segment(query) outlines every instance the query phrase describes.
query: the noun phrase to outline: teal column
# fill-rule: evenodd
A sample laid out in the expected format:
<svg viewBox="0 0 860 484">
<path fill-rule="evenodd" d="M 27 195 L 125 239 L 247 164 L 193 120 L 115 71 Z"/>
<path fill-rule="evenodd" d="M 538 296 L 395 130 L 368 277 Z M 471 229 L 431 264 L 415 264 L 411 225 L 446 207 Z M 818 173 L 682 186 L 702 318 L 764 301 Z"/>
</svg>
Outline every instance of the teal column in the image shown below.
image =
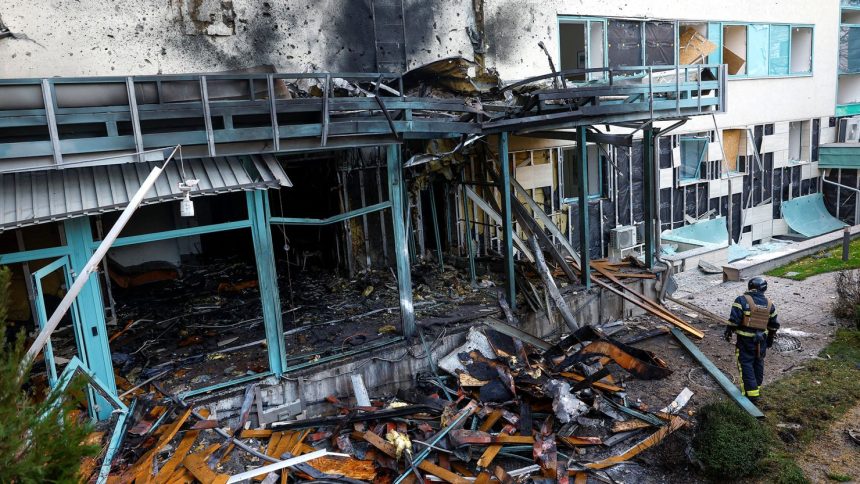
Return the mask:
<svg viewBox="0 0 860 484">
<path fill-rule="evenodd" d="M 511 308 L 516 309 L 515 274 L 514 269 L 512 216 L 511 199 L 511 191 L 508 137 L 508 132 L 502 132 L 499 136 L 498 156 L 501 172 L 501 184 L 500 189 L 502 201 L 503 231 L 505 282 L 505 296 Z"/>
<path fill-rule="evenodd" d="M 259 289 L 263 313 L 263 318 L 266 335 L 270 371 L 279 376 L 283 373 L 286 367 L 286 352 L 283 333 L 282 314 L 277 280 L 277 276 L 271 231 L 268 194 L 266 190 L 251 190 L 246 193 L 248 212 L 251 228 L 258 277 Z"/>
<path fill-rule="evenodd" d="M 643 132 L 644 195 L 643 199 L 644 207 L 644 233 L 645 263 L 648 268 L 653 268 L 654 264 L 655 240 L 655 214 L 656 180 L 654 158 L 654 131 L 650 128 L 646 128 Z"/>
<path fill-rule="evenodd" d="M 588 188 L 588 165 L 586 135 L 586 130 L 584 126 L 579 126 L 576 133 L 577 141 L 576 172 L 578 174 L 579 184 L 578 202 L 579 206 L 579 231 L 581 272 L 581 284 L 587 288 L 591 287 L 589 244 Z"/>
<path fill-rule="evenodd" d="M 414 314 L 408 244 L 405 223 L 405 219 L 401 154 L 400 145 L 388 145 L 387 150 L 387 162 L 389 197 L 391 204 L 397 274 L 400 303 L 402 330 L 404 337 L 412 337 L 415 331 Z"/>
<path fill-rule="evenodd" d="M 76 299 L 79 317 L 74 329 L 78 346 L 78 355 L 87 368 L 107 386 L 106 390 L 113 395 L 117 394 L 105 317 L 103 300 L 98 275 L 92 273 Z M 93 237 L 88 217 L 78 217 L 64 221 L 65 233 L 70 254 L 70 264 L 76 278 L 93 254 Z M 109 418 L 113 409 L 112 404 L 90 389 L 90 402 L 96 404 L 91 406 L 90 413 L 100 420 Z"/>
</svg>

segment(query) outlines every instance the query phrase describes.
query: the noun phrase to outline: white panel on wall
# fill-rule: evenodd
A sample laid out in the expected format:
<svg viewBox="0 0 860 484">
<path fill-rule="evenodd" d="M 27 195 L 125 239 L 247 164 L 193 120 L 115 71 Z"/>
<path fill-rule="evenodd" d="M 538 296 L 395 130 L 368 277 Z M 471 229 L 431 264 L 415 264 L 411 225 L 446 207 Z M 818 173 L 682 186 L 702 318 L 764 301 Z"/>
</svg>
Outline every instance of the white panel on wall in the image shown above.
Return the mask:
<svg viewBox="0 0 860 484">
<path fill-rule="evenodd" d="M 784 219 L 780 218 L 772 220 L 772 235 L 775 236 L 782 235 L 786 235 L 789 233 L 789 229 Z"/>
<path fill-rule="evenodd" d="M 777 134 L 763 136 L 761 151 L 763 153 L 769 153 L 788 149 L 789 145 L 789 140 L 788 133 L 779 133 Z"/>
<path fill-rule="evenodd" d="M 721 197 L 727 194 L 727 180 L 710 180 L 709 183 L 709 198 Z"/>
<path fill-rule="evenodd" d="M 787 149 L 781 150 L 773 152 L 773 168 L 779 168 L 784 167 L 788 165 L 788 151 Z"/>
<path fill-rule="evenodd" d="M 802 165 L 801 174 L 801 178 L 803 179 L 807 179 L 811 177 L 811 163 L 807 163 Z"/>
<path fill-rule="evenodd" d="M 672 153 L 673 167 L 675 167 L 676 168 L 680 166 L 681 158 L 680 151 L 680 147 L 678 146 L 679 147 L 675 147 L 672 149 Z"/>
<path fill-rule="evenodd" d="M 669 188 L 673 187 L 673 182 L 674 168 L 665 168 L 660 170 L 660 188 Z"/>
<path fill-rule="evenodd" d="M 540 165 L 517 167 L 515 177 L 518 182 L 526 189 L 531 189 L 548 186 L 552 185 L 552 164 L 546 163 Z"/>
<path fill-rule="evenodd" d="M 809 178 L 818 178 L 821 174 L 821 172 L 818 167 L 818 161 L 817 161 L 810 163 L 810 174 Z"/>
<path fill-rule="evenodd" d="M 722 160 L 723 156 L 722 153 L 722 149 L 719 142 L 711 142 L 708 146 L 708 161 L 717 161 Z"/>
<path fill-rule="evenodd" d="M 785 121 L 786 122 L 778 122 L 774 123 L 774 133 L 776 134 L 787 133 L 789 132 L 789 122 Z"/>
<path fill-rule="evenodd" d="M 836 142 L 837 128 L 833 127 L 823 127 L 820 131 L 820 144 L 825 144 L 832 143 Z"/>
<path fill-rule="evenodd" d="M 772 204 L 767 204 L 756 207 L 753 207 L 746 210 L 745 226 L 749 225 L 753 225 L 767 221 L 768 223 L 772 217 Z"/>
<path fill-rule="evenodd" d="M 757 223 L 752 226 L 752 237 L 754 241 L 764 240 L 772 237 L 773 233 L 772 227 L 772 223 L 769 219 L 768 221 Z"/>
</svg>

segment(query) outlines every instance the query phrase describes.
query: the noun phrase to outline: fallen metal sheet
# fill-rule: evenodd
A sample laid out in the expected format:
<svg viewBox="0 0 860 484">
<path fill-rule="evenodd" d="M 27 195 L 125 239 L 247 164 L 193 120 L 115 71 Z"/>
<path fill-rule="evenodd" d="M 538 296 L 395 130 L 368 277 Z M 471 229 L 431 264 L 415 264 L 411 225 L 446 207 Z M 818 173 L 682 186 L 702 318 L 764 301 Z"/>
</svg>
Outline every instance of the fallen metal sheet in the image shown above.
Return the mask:
<svg viewBox="0 0 860 484">
<path fill-rule="evenodd" d="M 714 378 L 718 383 L 737 404 L 754 417 L 759 418 L 764 418 L 764 414 L 745 396 L 741 394 L 740 390 L 723 374 L 721 370 L 714 365 L 682 332 L 675 328 L 672 328 L 672 333 L 675 337 L 691 354 Z"/>
<path fill-rule="evenodd" d="M 788 201 L 783 201 L 781 205 L 782 215 L 790 229 L 806 237 L 814 237 L 843 228 L 846 224 L 832 216 L 824 205 L 823 193 L 816 193 L 809 195 L 798 197 Z"/>
<path fill-rule="evenodd" d="M 663 427 L 642 441 L 621 454 L 596 462 L 586 464 L 585 467 L 592 469 L 604 469 L 624 462 L 634 457 L 640 453 L 658 443 L 671 433 L 687 424 L 687 422 L 683 419 L 677 416 L 672 418 L 667 426 Z"/>
<path fill-rule="evenodd" d="M 326 456 L 330 456 L 351 457 L 345 454 L 331 453 L 325 449 L 321 449 L 310 453 L 254 469 L 238 474 L 232 476 L 227 480 L 227 484 L 235 483 L 261 475 L 289 467 L 315 459 Z"/>
<path fill-rule="evenodd" d="M 647 351 L 610 341 L 594 341 L 579 351 L 578 355 L 604 355 L 609 357 L 617 364 L 638 378 L 645 379 L 660 379 L 669 376 L 672 372 L 664 361 Z"/>
<path fill-rule="evenodd" d="M 681 410 L 685 406 L 686 406 L 690 399 L 695 393 L 685 386 L 684 388 L 676 398 L 667 406 L 660 410 L 660 412 L 670 414 L 675 414 Z"/>
<path fill-rule="evenodd" d="M 273 423 L 271 427 L 273 431 L 278 431 L 318 427 L 376 420 L 386 420 L 421 413 L 437 415 L 441 412 L 439 408 L 431 405 L 410 405 L 412 406 L 399 407 L 369 412 L 329 417 L 325 417 L 287 422 L 279 422 Z"/>
</svg>

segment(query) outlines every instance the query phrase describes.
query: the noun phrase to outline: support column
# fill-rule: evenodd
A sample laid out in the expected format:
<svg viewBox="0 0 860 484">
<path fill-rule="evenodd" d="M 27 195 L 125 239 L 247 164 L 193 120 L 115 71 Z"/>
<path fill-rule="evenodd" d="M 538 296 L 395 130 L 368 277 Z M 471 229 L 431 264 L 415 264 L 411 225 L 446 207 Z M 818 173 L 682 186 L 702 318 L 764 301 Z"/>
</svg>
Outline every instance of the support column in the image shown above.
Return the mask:
<svg viewBox="0 0 860 484">
<path fill-rule="evenodd" d="M 644 196 L 644 225 L 643 229 L 645 238 L 644 242 L 645 254 L 645 263 L 648 268 L 653 268 L 654 264 L 655 242 L 654 244 L 655 226 L 655 211 L 656 213 L 655 200 L 656 186 L 654 156 L 654 130 L 650 127 L 643 130 Z"/>
<path fill-rule="evenodd" d="M 269 369 L 276 375 L 281 375 L 287 367 L 285 346 L 283 333 L 282 314 L 278 288 L 277 277 L 270 222 L 270 210 L 267 190 L 253 190 L 245 192 L 253 242 L 265 331 L 268 351 Z"/>
<path fill-rule="evenodd" d="M 408 244 L 405 223 L 405 219 L 401 154 L 401 147 L 397 145 L 388 145 L 387 150 L 387 159 L 389 198 L 391 203 L 392 223 L 394 232 L 395 258 L 396 262 L 402 327 L 403 335 L 408 338 L 414 335 L 415 329 L 411 277 Z"/>
<path fill-rule="evenodd" d="M 107 386 L 106 390 L 115 396 L 117 392 L 105 319 L 103 300 L 98 276 L 94 275 L 90 277 L 75 300 L 79 313 L 78 323 L 74 329 L 77 341 L 79 359 Z M 70 253 L 70 263 L 75 276 L 80 273 L 92 255 L 93 237 L 88 217 L 78 217 L 64 221 L 65 234 Z M 91 413 L 101 420 L 109 418 L 113 409 L 112 405 L 102 397 L 90 390 L 90 402 L 95 402 L 95 411 Z"/>
<path fill-rule="evenodd" d="M 588 191 L 588 161 L 586 135 L 586 130 L 584 126 L 579 126 L 576 133 L 577 141 L 576 170 L 579 181 L 579 191 L 578 195 L 579 213 L 580 268 L 581 284 L 587 288 L 591 287 L 590 266 L 589 240 Z"/>
<path fill-rule="evenodd" d="M 512 310 L 516 308 L 515 276 L 514 268 L 512 216 L 511 199 L 511 191 L 508 137 L 508 132 L 501 132 L 499 136 L 498 159 L 500 164 L 501 182 L 500 190 L 502 201 L 503 230 L 504 234 L 503 241 L 505 277 L 505 296 Z"/>
</svg>

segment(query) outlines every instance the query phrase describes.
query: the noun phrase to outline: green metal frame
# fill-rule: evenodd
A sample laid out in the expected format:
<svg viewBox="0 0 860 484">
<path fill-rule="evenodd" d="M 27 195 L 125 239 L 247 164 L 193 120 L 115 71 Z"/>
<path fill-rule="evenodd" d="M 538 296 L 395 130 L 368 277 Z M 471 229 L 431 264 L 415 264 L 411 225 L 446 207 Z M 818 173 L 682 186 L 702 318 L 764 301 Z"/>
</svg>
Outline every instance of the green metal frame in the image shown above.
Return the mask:
<svg viewBox="0 0 860 484">
<path fill-rule="evenodd" d="M 281 376 L 286 367 L 286 350 L 283 332 L 282 314 L 277 279 L 276 264 L 273 247 L 268 190 L 253 190 L 246 193 L 246 197 L 251 228 L 259 285 L 268 352 L 269 370 L 277 376 Z"/>
<path fill-rule="evenodd" d="M 644 186 L 644 217 L 645 263 L 648 268 L 654 268 L 655 244 L 655 217 L 657 212 L 656 203 L 656 170 L 654 156 L 654 129 L 649 127 L 643 130 Z"/>
<path fill-rule="evenodd" d="M 579 205 L 579 230 L 580 252 L 580 264 L 581 284 L 587 288 L 591 286 L 589 242 L 589 217 L 588 212 L 589 208 L 587 200 L 588 182 L 587 137 L 585 127 L 579 127 L 576 132 L 577 140 L 577 148 L 576 169 L 580 180 L 579 189 L 579 199 L 586 202 Z"/>
<path fill-rule="evenodd" d="M 98 277 L 91 276 L 77 297 L 76 301 L 80 318 L 78 349 L 79 355 L 84 365 L 96 375 L 104 384 L 107 391 L 114 395 L 116 394 L 116 387 L 107 332 L 102 293 Z M 73 274 L 79 274 L 93 254 L 93 241 L 91 227 L 87 216 L 64 221 L 64 225 L 67 243 L 70 250 L 69 257 Z M 109 418 L 110 412 L 102 397 L 96 395 L 97 413 L 99 419 Z"/>
<path fill-rule="evenodd" d="M 60 376 L 58 381 L 58 385 L 51 391 L 63 393 L 71 382 L 74 375 L 78 372 L 82 373 L 89 383 L 90 391 L 94 391 L 92 387 L 98 389 L 98 395 L 118 412 L 118 417 L 104 456 L 97 480 L 99 484 L 106 482 L 110 472 L 112 460 L 124 435 L 128 417 L 131 411 L 116 395 L 114 390 L 102 380 L 77 357 L 73 357 L 69 362 Z M 114 412 L 108 412 L 109 415 Z"/>
<path fill-rule="evenodd" d="M 62 269 L 66 287 L 71 287 L 72 281 L 70 264 L 68 256 L 64 256 L 32 273 L 35 290 L 35 299 L 34 303 L 35 309 L 34 319 L 41 331 L 46 325 L 49 317 L 45 303 L 42 279 L 58 270 Z M 53 388 L 58 382 L 54 355 L 50 338 L 46 343 L 44 353 L 44 360 L 46 366 L 49 386 Z M 77 346 L 81 347 L 81 336 L 80 332 L 81 326 L 77 303 L 73 302 L 70 312 L 72 320 L 73 330 Z"/>
<path fill-rule="evenodd" d="M 307 218 L 279 217 L 269 217 L 270 224 L 293 225 L 299 225 L 322 226 L 341 222 L 364 215 L 384 210 L 391 207 L 391 201 L 386 201 L 347 212 L 323 219 Z"/>
<path fill-rule="evenodd" d="M 387 146 L 387 162 L 389 197 L 391 205 L 394 242 L 395 248 L 394 252 L 397 270 L 397 278 L 400 300 L 402 330 L 404 337 L 411 338 L 415 332 L 414 313 L 409 252 L 407 244 L 406 223 L 406 212 L 404 208 L 404 202 L 401 151 L 400 145 L 393 144 Z"/>
<path fill-rule="evenodd" d="M 498 138 L 498 160 L 500 167 L 501 179 L 499 189 L 501 195 L 503 223 L 502 227 L 504 234 L 503 238 L 505 277 L 505 296 L 512 310 L 516 308 L 516 296 L 513 245 L 513 229 L 511 199 L 511 194 L 509 148 L 509 136 L 507 132 L 501 132 Z"/>
<path fill-rule="evenodd" d="M 691 177 L 682 177 L 680 173 L 680 166 L 679 169 L 679 173 L 678 178 L 679 184 L 682 184 L 699 181 L 701 178 L 701 166 L 703 161 L 704 161 L 708 151 L 708 144 L 710 141 L 710 137 L 681 135 L 679 138 L 679 146 L 681 154 L 681 167 L 684 163 L 683 155 L 684 151 L 683 144 L 686 142 L 699 142 L 703 141 L 705 142 L 703 147 L 699 154 L 698 160 L 696 162 L 696 173 Z"/>
</svg>

